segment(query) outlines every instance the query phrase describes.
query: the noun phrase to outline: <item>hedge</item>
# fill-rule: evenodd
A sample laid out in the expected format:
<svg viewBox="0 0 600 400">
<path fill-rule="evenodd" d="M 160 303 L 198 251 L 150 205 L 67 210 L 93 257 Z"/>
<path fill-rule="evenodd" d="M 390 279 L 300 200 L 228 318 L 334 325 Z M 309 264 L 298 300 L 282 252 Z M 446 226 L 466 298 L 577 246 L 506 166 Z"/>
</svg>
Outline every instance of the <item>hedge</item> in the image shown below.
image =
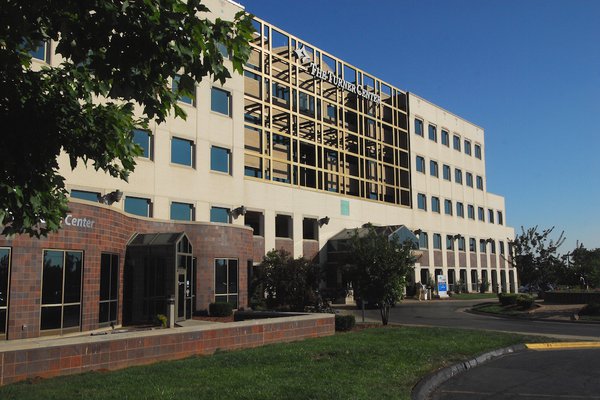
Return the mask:
<svg viewBox="0 0 600 400">
<path fill-rule="evenodd" d="M 231 316 L 233 313 L 233 306 L 229 303 L 210 303 L 209 306 L 209 313 L 211 317 L 224 317 Z"/>
<path fill-rule="evenodd" d="M 355 327 L 355 316 L 353 315 L 335 315 L 335 331 L 348 331 Z"/>
<path fill-rule="evenodd" d="M 586 292 L 582 292 L 552 291 L 550 292 L 546 292 L 544 298 L 544 303 L 565 304 L 581 304 L 600 303 L 600 291 Z"/>
</svg>

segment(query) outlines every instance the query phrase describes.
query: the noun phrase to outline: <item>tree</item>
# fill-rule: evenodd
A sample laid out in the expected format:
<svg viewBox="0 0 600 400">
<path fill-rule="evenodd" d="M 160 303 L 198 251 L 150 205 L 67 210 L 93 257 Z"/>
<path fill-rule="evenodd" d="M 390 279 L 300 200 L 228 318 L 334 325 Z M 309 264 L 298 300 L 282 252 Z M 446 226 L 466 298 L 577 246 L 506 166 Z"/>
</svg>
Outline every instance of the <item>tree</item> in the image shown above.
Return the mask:
<svg viewBox="0 0 600 400">
<path fill-rule="evenodd" d="M 306 306 L 317 306 L 319 302 L 318 290 L 321 279 L 321 267 L 308 261 L 302 257 L 295 259 L 287 252 L 283 250 L 271 250 L 265 255 L 261 264 L 255 268 L 252 291 L 256 297 L 262 297 L 266 293 L 267 307 L 277 309 L 289 309 L 293 311 L 305 311 Z"/>
<path fill-rule="evenodd" d="M 67 200 L 63 177 L 58 174 L 57 156 L 63 151 L 68 154 L 72 169 L 79 161 L 126 181 L 135 166 L 135 156 L 141 154 L 141 148 L 132 142 L 132 128 L 146 128 L 149 121 L 164 122 L 169 113 L 185 119 L 185 112 L 176 104 L 179 96 L 193 97 L 195 83 L 209 75 L 223 83 L 231 75 L 224 64 L 220 46 L 226 48 L 235 71 L 241 72 L 250 52 L 249 42 L 253 29 L 250 15 L 240 11 L 232 22 L 219 19 L 212 21 L 200 16 L 209 11 L 199 0 L 161 0 L 149 1 L 103 0 L 86 1 L 70 0 L 4 0 L 0 9 L 0 125 L 3 130 L 0 141 L 0 224 L 3 234 L 25 233 L 40 236 L 59 229 L 61 220 L 67 212 Z M 62 60 L 59 66 L 32 70 L 30 52 L 52 39 L 56 44 L 55 52 Z M 179 78 L 174 91 L 169 84 L 178 74 Z"/>
<path fill-rule="evenodd" d="M 554 229 L 554 227 L 544 230 L 540 233 L 537 226 L 525 230 L 522 226 L 521 229 L 522 233 L 516 236 L 514 240 L 509 242 L 512 253 L 509 262 L 516 268 L 521 284 L 527 285 L 531 288 L 538 288 L 542 291 L 546 290 L 550 284 L 556 283 L 562 270 L 564 269 L 564 262 L 562 258 L 558 253 L 558 248 L 565 242 L 564 232 L 560 234 L 557 240 L 550 239 L 550 236 Z"/>
<path fill-rule="evenodd" d="M 590 287 L 600 287 L 600 248 L 589 250 L 587 249 L 581 244 L 569 254 L 569 260 L 567 270 L 566 278 L 564 283 L 571 285 L 580 285 L 585 288 Z"/>
<path fill-rule="evenodd" d="M 379 307 L 383 325 L 388 325 L 390 307 L 400 300 L 407 281 L 407 276 L 414 266 L 415 258 L 412 254 L 413 244 L 409 241 L 401 243 L 395 235 L 379 234 L 373 226 L 368 224 L 366 233 L 361 233 L 357 229 L 351 240 L 350 244 L 347 274 L 348 279 L 352 284 L 355 296 L 362 301 L 366 300 Z"/>
</svg>

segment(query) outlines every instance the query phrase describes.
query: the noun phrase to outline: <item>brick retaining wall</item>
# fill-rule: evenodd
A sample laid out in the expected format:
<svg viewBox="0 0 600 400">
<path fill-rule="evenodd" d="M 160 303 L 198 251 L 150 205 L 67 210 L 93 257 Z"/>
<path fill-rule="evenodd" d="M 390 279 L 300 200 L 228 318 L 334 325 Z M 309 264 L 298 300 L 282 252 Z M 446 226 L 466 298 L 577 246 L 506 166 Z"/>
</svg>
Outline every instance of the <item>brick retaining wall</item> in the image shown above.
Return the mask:
<svg viewBox="0 0 600 400">
<path fill-rule="evenodd" d="M 210 325 L 93 336 L 65 337 L 50 339 L 27 340 L 16 342 L 7 342 L 0 344 L 0 385 L 37 377 L 47 378 L 62 375 L 75 374 L 95 370 L 114 370 L 131 366 L 148 364 L 164 360 L 174 360 L 196 355 L 212 354 L 216 350 L 231 350 L 333 335 L 335 331 L 333 314 L 312 314 L 264 320 L 243 321 L 218 325 Z"/>
</svg>

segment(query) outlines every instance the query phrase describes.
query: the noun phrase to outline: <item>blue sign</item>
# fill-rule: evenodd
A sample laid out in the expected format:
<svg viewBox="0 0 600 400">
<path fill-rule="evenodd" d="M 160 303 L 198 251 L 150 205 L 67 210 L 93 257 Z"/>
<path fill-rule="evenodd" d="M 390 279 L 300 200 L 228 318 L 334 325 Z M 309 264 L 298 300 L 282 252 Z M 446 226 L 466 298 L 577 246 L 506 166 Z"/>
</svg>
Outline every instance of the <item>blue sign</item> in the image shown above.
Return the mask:
<svg viewBox="0 0 600 400">
<path fill-rule="evenodd" d="M 446 292 L 447 290 L 447 286 L 445 282 L 440 282 L 438 285 L 438 291 L 442 292 Z"/>
</svg>

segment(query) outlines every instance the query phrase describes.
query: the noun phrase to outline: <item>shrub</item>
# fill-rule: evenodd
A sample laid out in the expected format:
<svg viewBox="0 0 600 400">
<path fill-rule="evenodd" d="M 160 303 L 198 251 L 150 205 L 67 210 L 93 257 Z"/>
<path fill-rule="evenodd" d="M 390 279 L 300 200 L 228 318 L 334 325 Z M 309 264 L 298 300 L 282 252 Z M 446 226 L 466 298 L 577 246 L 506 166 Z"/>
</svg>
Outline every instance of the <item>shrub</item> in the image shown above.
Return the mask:
<svg viewBox="0 0 600 400">
<path fill-rule="evenodd" d="M 600 303 L 590 303 L 585 306 L 579 311 L 579 315 L 600 315 Z"/>
<path fill-rule="evenodd" d="M 335 330 L 338 331 L 348 331 L 355 327 L 355 316 L 353 315 L 335 315 Z"/>
<path fill-rule="evenodd" d="M 520 294 L 516 296 L 516 305 L 521 308 L 521 309 L 526 310 L 530 309 L 534 304 L 534 298 L 530 295 L 524 294 Z"/>
<path fill-rule="evenodd" d="M 517 304 L 517 294 L 511 293 L 499 293 L 498 296 L 500 302 L 502 306 L 506 306 L 513 305 Z"/>
<path fill-rule="evenodd" d="M 210 303 L 209 306 L 209 312 L 210 316 L 215 317 L 224 317 L 231 316 L 233 312 L 233 306 L 229 303 Z"/>
<path fill-rule="evenodd" d="M 167 326 L 168 319 L 165 315 L 161 314 L 157 314 L 155 317 L 155 324 L 159 325 L 164 328 L 168 327 Z"/>
<path fill-rule="evenodd" d="M 490 285 L 489 281 L 481 281 L 480 286 L 480 293 L 486 293 L 489 289 Z"/>
</svg>

